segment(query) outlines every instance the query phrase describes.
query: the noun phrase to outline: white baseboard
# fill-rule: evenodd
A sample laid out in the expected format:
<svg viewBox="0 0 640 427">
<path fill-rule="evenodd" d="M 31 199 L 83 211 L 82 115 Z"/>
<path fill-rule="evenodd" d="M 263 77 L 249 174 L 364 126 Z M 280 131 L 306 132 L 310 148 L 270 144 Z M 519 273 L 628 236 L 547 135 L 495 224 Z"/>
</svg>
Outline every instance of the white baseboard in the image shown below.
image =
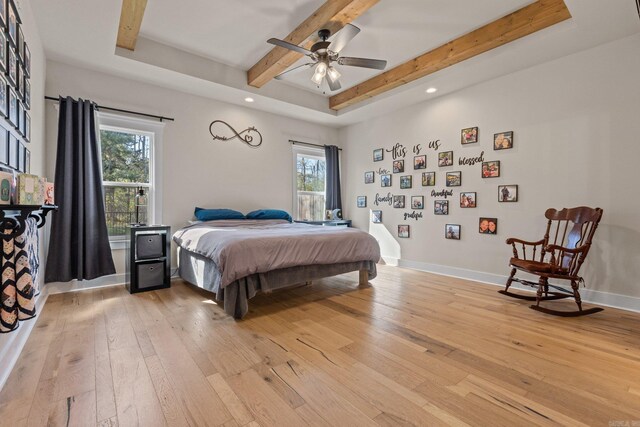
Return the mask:
<svg viewBox="0 0 640 427">
<path fill-rule="evenodd" d="M 117 274 L 105 276 L 96 279 L 79 281 L 75 280 L 68 282 L 51 282 L 44 285 L 44 290 L 49 294 L 54 294 L 78 291 L 88 289 L 120 285 L 125 283 L 125 273 Z"/>
<path fill-rule="evenodd" d="M 386 264 L 453 277 L 494 285 L 503 287 L 507 280 L 508 276 L 477 271 L 460 268 L 420 262 L 386 257 L 382 257 Z M 580 293 L 584 302 L 636 312 L 640 312 L 640 298 L 589 289 L 581 289 Z M 511 287 L 525 291 L 531 291 L 531 288 L 524 287 L 515 282 Z"/>
<path fill-rule="evenodd" d="M 45 304 L 47 298 L 47 294 L 41 293 L 36 300 L 36 317 L 24 321 L 20 321 L 18 329 L 11 332 L 0 335 L 0 391 L 2 390 L 12 371 L 30 335 Z"/>
</svg>

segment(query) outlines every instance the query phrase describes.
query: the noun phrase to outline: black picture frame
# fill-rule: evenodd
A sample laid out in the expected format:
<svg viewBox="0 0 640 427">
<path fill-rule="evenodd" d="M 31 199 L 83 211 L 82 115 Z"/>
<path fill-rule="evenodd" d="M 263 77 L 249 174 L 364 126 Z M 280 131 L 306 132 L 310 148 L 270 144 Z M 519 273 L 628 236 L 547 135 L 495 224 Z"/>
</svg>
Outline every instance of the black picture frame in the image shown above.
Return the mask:
<svg viewBox="0 0 640 427">
<path fill-rule="evenodd" d="M 438 155 L 438 166 L 440 167 L 444 167 L 453 165 L 453 151 L 448 151 L 444 152 L 439 152 Z"/>
<path fill-rule="evenodd" d="M 460 208 L 476 208 L 477 206 L 477 193 L 475 192 L 461 192 L 460 195 Z"/>
<path fill-rule="evenodd" d="M 17 8 L 13 0 L 7 0 L 6 6 L 7 20 L 7 30 L 8 40 L 15 46 L 17 42 L 18 33 L 19 17 L 18 13 Z"/>
<path fill-rule="evenodd" d="M 500 177 L 501 171 L 501 166 L 500 161 L 488 161 L 482 163 L 482 178 L 496 178 Z"/>
<path fill-rule="evenodd" d="M 30 142 L 31 138 L 31 121 L 29 113 L 26 111 L 24 111 L 24 121 L 23 119 L 24 127 L 24 137 L 26 142 Z"/>
<path fill-rule="evenodd" d="M 372 210 L 372 215 L 371 217 L 372 223 L 382 223 L 382 211 L 380 210 Z"/>
<path fill-rule="evenodd" d="M 7 19 L 7 14 L 6 3 L 4 0 L 0 0 L 0 31 L 4 32 L 6 31 Z"/>
<path fill-rule="evenodd" d="M 436 176 L 435 172 L 423 172 L 422 175 L 422 186 L 435 186 L 436 184 Z"/>
<path fill-rule="evenodd" d="M 8 118 L 9 114 L 8 105 L 8 83 L 4 76 L 0 75 L 0 114 L 3 117 Z"/>
<path fill-rule="evenodd" d="M 511 149 L 513 148 L 514 138 L 514 131 L 505 131 L 507 132 L 502 132 L 494 134 L 493 145 L 494 150 L 498 150 Z"/>
<path fill-rule="evenodd" d="M 462 172 L 460 171 L 454 171 L 450 172 L 446 172 L 446 186 L 449 187 L 456 187 L 461 186 L 461 176 Z"/>
<path fill-rule="evenodd" d="M 378 149 L 374 149 L 373 152 L 373 161 L 375 162 L 382 161 L 384 158 L 384 149 L 380 148 Z"/>
<path fill-rule="evenodd" d="M 19 124 L 17 114 L 17 96 L 15 92 L 12 87 L 8 87 L 8 120 L 13 126 L 17 128 Z"/>
<path fill-rule="evenodd" d="M 19 134 L 23 137 L 25 136 L 25 126 L 24 113 L 25 111 L 22 103 L 19 99 L 17 102 L 18 110 L 18 125 L 17 130 Z"/>
<path fill-rule="evenodd" d="M 382 174 L 381 176 L 380 174 L 381 187 L 391 187 L 392 185 L 392 175 L 390 174 Z"/>
<path fill-rule="evenodd" d="M 7 54 L 7 58 L 8 58 L 6 75 L 8 80 L 12 87 L 17 87 L 17 59 L 14 50 L 8 44 Z"/>
<path fill-rule="evenodd" d="M 426 169 L 427 165 L 427 156 L 425 155 L 417 155 L 419 156 L 414 156 L 414 170 L 425 169 Z"/>
<path fill-rule="evenodd" d="M 411 196 L 411 209 L 417 210 L 421 210 L 424 209 L 424 196 Z"/>
<path fill-rule="evenodd" d="M 31 173 L 30 162 L 31 157 L 30 154 L 30 150 L 27 148 L 25 148 L 25 172 L 27 173 Z"/>
<path fill-rule="evenodd" d="M 479 220 L 479 234 L 487 234 L 496 235 L 498 228 L 498 218 L 480 217 Z"/>
<path fill-rule="evenodd" d="M 461 130 L 461 144 L 464 145 L 478 142 L 479 134 L 479 128 L 477 127 L 468 127 L 470 128 L 465 128 Z"/>
<path fill-rule="evenodd" d="M 14 169 L 18 170 L 18 154 L 19 140 L 11 133 L 9 133 L 9 147 L 8 158 L 9 156 L 8 166 Z"/>
<path fill-rule="evenodd" d="M 8 165 L 9 159 L 9 130 L 4 127 L 5 126 L 0 125 L 0 164 Z"/>
<path fill-rule="evenodd" d="M 461 236 L 461 225 L 459 224 L 445 224 L 445 239 L 456 240 L 460 240 Z"/>
<path fill-rule="evenodd" d="M 394 160 L 393 163 L 393 173 L 404 173 L 404 160 Z"/>
<path fill-rule="evenodd" d="M 412 176 L 410 175 L 403 175 L 405 176 L 400 176 L 400 189 L 408 189 L 412 188 Z"/>
<path fill-rule="evenodd" d="M 30 51 L 28 47 L 28 45 L 25 41 L 24 48 L 24 68 L 25 74 L 27 77 L 31 77 L 31 72 L 30 74 L 31 68 L 31 56 Z"/>
<path fill-rule="evenodd" d="M 356 204 L 358 208 L 366 208 L 367 206 L 367 197 L 365 196 L 357 196 Z"/>
<path fill-rule="evenodd" d="M 375 172 L 373 171 L 366 171 L 364 174 L 364 183 L 366 184 L 370 184 L 374 183 L 375 179 Z"/>
<path fill-rule="evenodd" d="M 404 209 L 405 207 L 405 202 L 406 200 L 404 195 L 394 195 L 393 198 L 393 208 L 399 208 Z"/>
<path fill-rule="evenodd" d="M 518 189 L 518 185 L 498 185 L 498 202 L 508 203 L 517 202 L 518 200 L 518 195 L 519 191 Z"/>
<path fill-rule="evenodd" d="M 406 224 L 399 224 L 397 232 L 398 238 L 410 238 L 410 225 Z"/>
<path fill-rule="evenodd" d="M 17 168 L 18 172 L 24 173 L 25 171 L 25 151 L 26 147 L 20 142 L 18 144 L 18 159 Z"/>
<path fill-rule="evenodd" d="M 18 60 L 22 63 L 24 62 L 24 34 L 21 25 L 18 25 L 18 35 L 16 52 Z"/>
<path fill-rule="evenodd" d="M 7 54 L 8 46 L 7 42 L 6 35 L 3 31 L 0 30 L 0 72 L 5 73 L 7 69 Z M 2 3 L 2 0 L 0 0 L 0 3 Z"/>
<path fill-rule="evenodd" d="M 20 100 L 23 100 L 24 96 L 24 73 L 22 67 L 22 65 L 18 63 L 17 65 L 16 72 L 17 72 L 16 79 L 16 92 Z"/>
<path fill-rule="evenodd" d="M 24 83 L 24 102 L 25 108 L 26 110 L 30 110 L 31 104 L 30 105 L 31 97 L 31 87 L 29 78 L 25 77 L 27 76 L 25 74 Z"/>
<path fill-rule="evenodd" d="M 437 215 L 448 215 L 449 213 L 449 201 L 447 200 L 435 200 L 434 203 L 434 214 Z"/>
</svg>

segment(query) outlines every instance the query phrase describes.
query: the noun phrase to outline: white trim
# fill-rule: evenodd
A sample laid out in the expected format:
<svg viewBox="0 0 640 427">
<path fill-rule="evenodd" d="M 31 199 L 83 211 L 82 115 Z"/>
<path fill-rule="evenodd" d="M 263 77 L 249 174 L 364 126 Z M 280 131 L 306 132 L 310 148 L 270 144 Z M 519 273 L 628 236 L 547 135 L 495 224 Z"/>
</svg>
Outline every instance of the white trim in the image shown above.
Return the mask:
<svg viewBox="0 0 640 427">
<path fill-rule="evenodd" d="M 79 291 L 88 289 L 106 287 L 120 285 L 124 284 L 126 280 L 125 274 L 121 273 L 122 274 L 117 274 L 100 277 L 92 280 L 81 280 L 83 281 L 74 280 L 67 282 L 56 282 L 48 283 L 44 286 L 49 294 L 54 294 Z"/>
<path fill-rule="evenodd" d="M 292 181 L 292 215 L 295 220 L 299 220 L 298 205 L 297 175 L 297 158 L 298 154 L 302 154 L 312 158 L 321 159 L 326 162 L 326 158 L 324 150 L 320 148 L 305 146 L 298 144 L 292 144 L 292 160 L 293 164 Z M 325 179 L 325 188 L 324 193 L 326 199 L 326 176 Z"/>
<path fill-rule="evenodd" d="M 508 276 L 435 264 L 426 263 L 383 256 L 383 260 L 388 264 L 411 269 L 433 273 L 451 277 L 459 278 L 497 286 L 504 287 Z M 640 298 L 588 289 L 581 289 L 580 292 L 584 302 L 635 312 L 640 312 Z M 511 287 L 523 291 L 532 292 L 531 288 L 524 287 L 515 282 Z"/>
</svg>

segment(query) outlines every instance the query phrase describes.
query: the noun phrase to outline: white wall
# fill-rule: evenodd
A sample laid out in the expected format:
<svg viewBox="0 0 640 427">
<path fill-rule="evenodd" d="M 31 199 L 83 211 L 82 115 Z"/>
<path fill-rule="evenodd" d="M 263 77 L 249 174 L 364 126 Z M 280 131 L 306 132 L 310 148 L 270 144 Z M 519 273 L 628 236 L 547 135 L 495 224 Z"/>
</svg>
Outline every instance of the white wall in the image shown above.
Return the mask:
<svg viewBox="0 0 640 427">
<path fill-rule="evenodd" d="M 598 206 L 604 208 L 604 216 L 583 271 L 589 289 L 639 297 L 640 257 L 640 174 L 638 170 L 640 155 L 640 34 L 487 82 L 398 111 L 386 117 L 367 121 L 341 130 L 340 139 L 345 147 L 345 210 L 356 226 L 369 230 L 380 239 L 384 256 L 401 259 L 400 264 L 470 270 L 468 276 L 507 275 L 511 248 L 504 243 L 511 236 L 532 240 L 542 238 L 545 225 L 544 212 L 548 207 Z M 395 174 L 391 193 L 411 195 L 425 195 L 424 219 L 403 221 L 402 214 L 411 210 L 382 207 L 384 224 L 370 224 L 369 213 L 376 193 L 386 194 L 377 173 L 375 184 L 364 185 L 364 171 L 391 168 L 390 153 L 386 153 L 384 162 L 372 162 L 372 149 L 392 147 L 396 142 L 407 146 L 406 166 L 415 178 L 412 190 L 399 190 L 399 176 Z M 435 187 L 421 187 L 419 171 L 413 172 L 411 146 L 421 143 L 427 155 L 428 171 L 436 171 L 437 190 L 444 189 L 445 171 L 462 171 L 462 187 L 456 187 L 448 216 L 435 216 L 430 191 Z M 499 179 L 481 179 L 480 166 L 457 166 L 458 157 L 479 155 L 483 149 L 485 160 L 501 160 L 503 173 Z M 436 151 L 425 148 L 428 141 L 438 139 L 443 143 L 439 151 L 454 150 L 455 166 L 438 168 Z M 515 131 L 514 149 L 495 152 L 492 148 L 493 133 L 509 130 Z M 497 203 L 498 184 L 519 184 L 520 201 L 516 203 Z M 479 216 L 499 218 L 498 236 L 480 235 L 477 230 Z M 459 191 L 477 191 L 479 206 L 475 209 L 459 209 Z M 480 143 L 461 146 L 460 129 L 479 125 Z M 462 239 L 458 241 L 444 239 L 444 223 L 462 224 Z M 397 239 L 397 224 L 411 224 L 411 239 Z M 356 209 L 357 195 L 367 195 L 368 209 Z"/>
<path fill-rule="evenodd" d="M 55 62 L 48 62 L 46 88 L 49 96 L 67 95 L 92 100 L 101 105 L 161 115 L 175 118 L 175 122 L 167 122 L 164 132 L 163 153 L 163 223 L 170 225 L 174 231 L 185 225 L 187 220 L 192 219 L 194 207 L 229 207 L 245 212 L 259 208 L 279 208 L 292 212 L 292 167 L 290 138 L 322 144 L 337 143 L 337 130 L 330 128 L 209 99 Z M 228 142 L 213 141 L 209 133 L 209 123 L 215 119 L 224 120 L 240 131 L 254 125 L 263 135 L 263 145 L 254 150 L 236 139 Z M 47 148 L 55 153 L 57 133 L 57 113 L 54 102 L 47 105 Z M 124 251 L 114 251 L 118 272 L 123 272 Z M 52 176 L 55 168 L 55 157 L 48 158 L 47 169 Z"/>
</svg>

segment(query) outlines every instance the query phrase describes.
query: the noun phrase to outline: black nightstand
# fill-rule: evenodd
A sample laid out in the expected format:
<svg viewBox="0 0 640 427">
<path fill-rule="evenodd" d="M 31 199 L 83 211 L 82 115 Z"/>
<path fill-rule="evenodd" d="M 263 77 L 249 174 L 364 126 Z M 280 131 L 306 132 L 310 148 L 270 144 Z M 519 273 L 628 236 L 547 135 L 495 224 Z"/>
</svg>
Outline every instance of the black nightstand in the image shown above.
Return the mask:
<svg viewBox="0 0 640 427">
<path fill-rule="evenodd" d="M 343 219 L 344 220 L 333 220 L 311 221 L 307 221 L 303 220 L 295 221 L 293 222 L 299 223 L 303 223 L 316 225 L 331 226 L 336 226 L 351 227 L 351 225 L 352 221 Z"/>
<path fill-rule="evenodd" d="M 170 226 L 154 225 L 152 226 L 130 226 L 129 230 L 128 253 L 126 257 L 126 287 L 129 292 L 133 293 L 170 287 L 170 271 L 171 267 L 170 244 Z"/>
</svg>

